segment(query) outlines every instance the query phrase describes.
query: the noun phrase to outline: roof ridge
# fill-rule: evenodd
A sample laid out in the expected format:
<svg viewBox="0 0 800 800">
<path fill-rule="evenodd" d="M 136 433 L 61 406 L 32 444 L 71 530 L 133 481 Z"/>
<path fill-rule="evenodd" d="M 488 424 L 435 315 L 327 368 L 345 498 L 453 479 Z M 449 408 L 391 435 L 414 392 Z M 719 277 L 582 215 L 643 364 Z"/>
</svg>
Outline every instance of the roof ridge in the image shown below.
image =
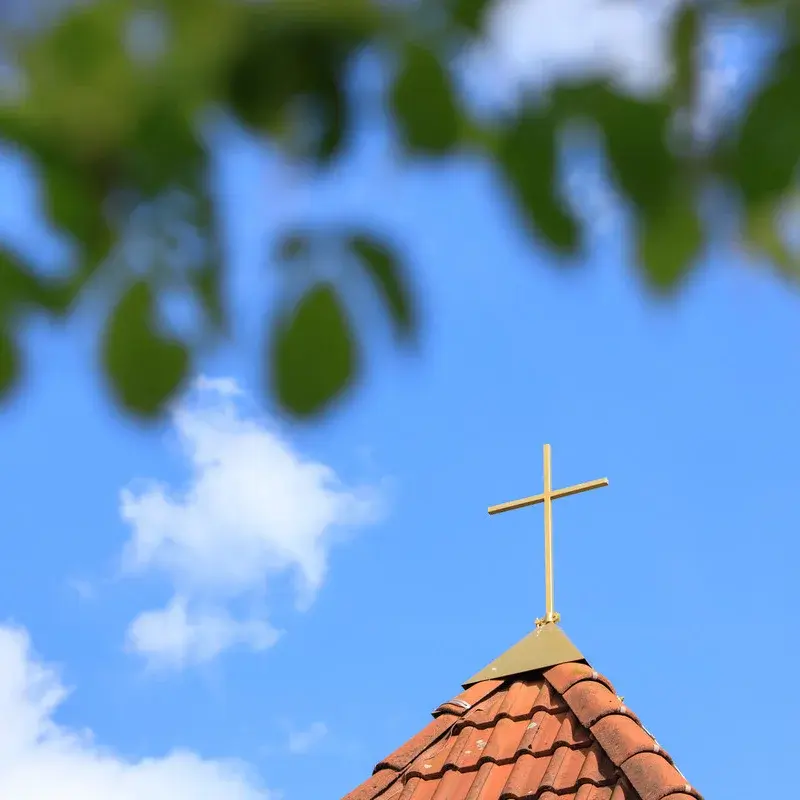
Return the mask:
<svg viewBox="0 0 800 800">
<path fill-rule="evenodd" d="M 687 798 L 703 799 L 701 794 L 688 783 L 669 755 L 644 727 L 636 715 L 625 706 L 622 698 L 617 695 L 610 681 L 587 664 L 572 662 L 557 665 L 544 670 L 543 677 L 564 700 L 571 711 L 592 737 L 642 800 L 661 800 Z"/>
</svg>

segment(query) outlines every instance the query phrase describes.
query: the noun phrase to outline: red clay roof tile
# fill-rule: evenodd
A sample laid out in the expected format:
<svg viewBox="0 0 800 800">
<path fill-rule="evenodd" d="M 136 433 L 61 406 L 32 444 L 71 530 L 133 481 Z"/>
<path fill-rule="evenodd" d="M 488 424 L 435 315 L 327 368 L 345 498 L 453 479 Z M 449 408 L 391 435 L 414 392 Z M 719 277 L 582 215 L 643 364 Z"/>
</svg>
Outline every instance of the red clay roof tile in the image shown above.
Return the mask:
<svg viewBox="0 0 800 800">
<path fill-rule="evenodd" d="M 496 689 L 504 682 L 501 680 L 491 680 L 472 685 L 454 698 L 442 704 L 433 712 L 433 716 L 436 717 L 444 713 L 463 715 L 465 711 L 469 710 L 484 700 Z"/>
<path fill-rule="evenodd" d="M 631 718 L 620 715 L 610 715 L 599 720 L 592 728 L 592 733 L 594 737 L 613 761 L 619 764 L 623 763 L 633 755 L 644 752 L 652 752 L 659 753 L 671 763 L 671 758 L 642 727 Z"/>
<path fill-rule="evenodd" d="M 450 730 L 457 717 L 451 714 L 445 714 L 437 717 L 421 731 L 377 765 L 376 769 L 388 768 L 398 771 L 404 768 L 419 754 L 440 738 L 442 734 Z"/>
<path fill-rule="evenodd" d="M 703 800 L 697 791 L 689 785 L 667 755 L 620 700 L 610 682 L 584 663 L 567 663 L 534 673 L 475 684 L 434 711 L 434 720 L 416 736 L 378 764 L 372 777 L 343 800 Z"/>
<path fill-rule="evenodd" d="M 643 800 L 662 800 L 667 797 L 679 793 L 694 795 L 692 789 L 677 769 L 660 754 L 652 753 L 638 753 L 623 763 L 621 768 L 633 787 L 639 794 Z"/>
</svg>

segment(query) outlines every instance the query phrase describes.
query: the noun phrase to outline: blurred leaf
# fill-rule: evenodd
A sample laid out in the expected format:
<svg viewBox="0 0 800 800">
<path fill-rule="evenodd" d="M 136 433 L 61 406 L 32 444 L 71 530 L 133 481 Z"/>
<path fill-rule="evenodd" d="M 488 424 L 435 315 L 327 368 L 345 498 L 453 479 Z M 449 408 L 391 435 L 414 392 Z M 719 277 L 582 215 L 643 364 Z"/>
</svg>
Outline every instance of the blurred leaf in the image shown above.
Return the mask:
<svg viewBox="0 0 800 800">
<path fill-rule="evenodd" d="M 769 203 L 765 203 L 749 209 L 746 214 L 742 233 L 746 247 L 760 255 L 764 256 L 777 266 L 783 275 L 795 281 L 800 279 L 800 260 L 796 254 L 792 252 L 781 233 L 779 223 L 779 209 Z"/>
<path fill-rule="evenodd" d="M 490 4 L 487 0 L 451 0 L 452 12 L 454 21 L 473 33 L 478 33 L 481 29 L 487 9 Z"/>
<path fill-rule="evenodd" d="M 701 254 L 705 241 L 702 224 L 687 193 L 674 195 L 670 202 L 658 213 L 653 215 L 644 215 L 640 218 L 638 234 L 638 257 L 650 285 L 661 292 L 674 289 L 689 272 Z"/>
<path fill-rule="evenodd" d="M 363 7 L 363 3 L 353 3 L 341 3 L 341 15 L 323 16 L 319 9 L 304 15 L 291 11 L 290 5 L 277 3 L 268 13 L 259 13 L 250 27 L 232 64 L 228 79 L 227 96 L 234 111 L 244 124 L 257 131 L 266 132 L 295 146 L 301 144 L 304 155 L 309 155 L 323 163 L 337 155 L 342 147 L 349 121 L 345 84 L 345 71 L 351 55 L 362 41 L 374 16 L 363 9 L 363 17 L 347 12 L 346 5 Z"/>
<path fill-rule="evenodd" d="M 221 261 L 214 260 L 191 272 L 191 281 L 202 307 L 211 326 L 214 330 L 223 332 L 227 330 L 228 320 L 223 301 L 222 290 L 223 267 Z"/>
<path fill-rule="evenodd" d="M 19 380 L 21 371 L 21 359 L 17 344 L 5 326 L 0 326 L 0 401 L 6 399 Z"/>
<path fill-rule="evenodd" d="M 526 217 L 536 231 L 559 251 L 570 253 L 575 251 L 579 244 L 579 228 L 577 222 L 558 192 L 558 155 L 555 124 L 552 116 L 527 111 L 515 121 L 500 140 L 497 156 L 499 164 Z"/>
<path fill-rule="evenodd" d="M 800 154 L 800 45 L 796 44 L 777 60 L 774 70 L 766 79 L 764 87 L 751 104 L 743 124 L 732 156 L 731 173 L 740 187 L 748 204 L 758 204 L 782 194 L 787 190 L 795 177 Z"/>
<path fill-rule="evenodd" d="M 80 266 L 84 272 L 88 273 L 95 269 L 109 253 L 113 242 L 113 234 L 104 212 L 105 195 L 99 186 L 100 176 L 93 176 L 89 169 L 70 162 L 65 158 L 50 157 L 48 153 L 39 163 L 44 193 L 45 210 L 53 224 L 58 228 L 74 237 L 75 243 L 82 249 L 86 262 Z M 97 183 L 92 179 L 97 177 Z"/>
<path fill-rule="evenodd" d="M 273 332 L 269 362 L 272 382 L 281 405 L 296 416 L 307 417 L 322 411 L 345 390 L 355 377 L 359 367 L 357 350 L 345 312 L 333 286 L 327 283 L 321 283 L 312 288 L 300 301 L 290 314 L 279 320 Z"/>
<path fill-rule="evenodd" d="M 130 286 L 120 299 L 108 320 L 103 345 L 103 363 L 118 401 L 127 409 L 141 416 L 152 417 L 162 411 L 165 405 L 178 391 L 188 377 L 190 364 L 189 355 L 184 345 L 157 332 L 155 328 L 156 309 L 152 290 L 146 282 L 140 281 Z"/>
<path fill-rule="evenodd" d="M 113 242 L 113 234 L 105 214 L 104 203 L 113 184 L 111 166 L 98 158 L 93 161 L 81 160 L 68 150 L 58 131 L 48 130 L 27 122 L 18 114 L 0 105 L 0 136 L 14 143 L 29 155 L 37 168 L 42 191 L 42 202 L 46 216 L 56 228 L 72 237 L 75 245 L 81 248 L 84 263 L 80 265 L 86 272 L 99 264 L 108 254 Z"/>
<path fill-rule="evenodd" d="M 276 51 L 276 42 L 271 30 L 263 25 L 256 27 L 250 27 L 232 62 L 226 88 L 228 101 L 241 122 L 255 130 L 268 130 L 274 127 L 279 111 L 287 101 L 289 93 L 279 81 L 275 69 L 279 55 Z"/>
<path fill-rule="evenodd" d="M 348 120 L 348 107 L 343 84 L 344 76 L 339 73 L 323 73 L 312 96 L 315 102 L 311 116 L 311 129 L 315 134 L 311 151 L 316 157 L 318 161 L 324 164 L 332 160 L 341 150 L 344 141 Z"/>
<path fill-rule="evenodd" d="M 445 66 L 432 50 L 417 44 L 409 44 L 404 51 L 402 64 L 392 88 L 391 103 L 401 138 L 411 151 L 432 155 L 442 155 L 452 150 L 457 143 L 459 132 L 459 111 L 454 94 L 450 76 Z"/>
<path fill-rule="evenodd" d="M 349 246 L 369 276 L 391 315 L 397 335 L 401 338 L 408 338 L 414 334 L 416 327 L 416 316 L 414 302 L 395 255 L 387 245 L 367 235 L 359 234 L 351 237 L 348 241 Z"/>
<path fill-rule="evenodd" d="M 622 94 L 603 82 L 592 81 L 581 84 L 558 86 L 551 95 L 552 114 L 560 121 L 588 120 L 598 126 L 603 134 L 606 152 L 614 178 L 619 188 L 636 207 L 649 214 L 657 212 L 660 206 L 669 201 L 678 163 L 668 144 L 672 113 L 670 103 L 663 97 L 641 99 Z"/>
<path fill-rule="evenodd" d="M 22 303 L 27 302 L 36 291 L 35 283 L 27 271 L 21 264 L 19 259 L 7 249 L 0 247 L 0 321 L 4 319 L 8 313 Z"/>
<path fill-rule="evenodd" d="M 56 315 L 62 315 L 68 308 L 69 295 L 63 283 L 57 279 L 45 279 L 31 271 L 19 258 L 8 250 L 0 246 L 0 320 L 10 317 L 28 307 L 38 308 Z"/>
<path fill-rule="evenodd" d="M 128 4 L 119 0 L 106 1 L 89 5 L 73 5 L 61 18 L 58 24 L 53 26 L 45 40 L 47 44 L 47 56 L 52 66 L 61 71 L 61 77 L 78 85 L 87 84 L 98 79 L 98 71 L 120 62 L 124 57 L 121 36 Z"/>
<path fill-rule="evenodd" d="M 55 131 L 71 152 L 90 158 L 102 152 L 113 150 L 121 143 L 138 109 L 137 75 L 125 46 L 124 26 L 132 9 L 129 0 L 101 0 L 100 2 L 60 4 L 57 24 L 43 24 L 20 53 L 20 64 L 25 70 L 27 78 L 25 105 L 31 120 L 44 130 Z"/>
<path fill-rule="evenodd" d="M 195 128 L 194 121 L 186 116 L 182 109 L 168 104 L 168 98 L 162 98 L 140 116 L 125 152 L 126 181 L 147 197 L 153 198 L 170 188 L 179 187 L 189 191 L 203 192 L 208 153 Z"/>
<path fill-rule="evenodd" d="M 668 104 L 653 100 L 637 100 L 608 92 L 599 110 L 598 120 L 605 134 L 606 150 L 615 176 L 621 190 L 641 209 L 648 214 L 656 213 L 667 200 L 676 169 L 676 161 L 669 149 L 667 139 L 670 111 Z"/>
<path fill-rule="evenodd" d="M 699 44 L 700 26 L 700 13 L 697 5 L 685 5 L 678 11 L 673 22 L 672 33 L 672 54 L 675 67 L 674 85 L 681 103 L 687 104 L 691 102 L 694 94 L 697 77 L 697 62 L 696 55 Z"/>
</svg>

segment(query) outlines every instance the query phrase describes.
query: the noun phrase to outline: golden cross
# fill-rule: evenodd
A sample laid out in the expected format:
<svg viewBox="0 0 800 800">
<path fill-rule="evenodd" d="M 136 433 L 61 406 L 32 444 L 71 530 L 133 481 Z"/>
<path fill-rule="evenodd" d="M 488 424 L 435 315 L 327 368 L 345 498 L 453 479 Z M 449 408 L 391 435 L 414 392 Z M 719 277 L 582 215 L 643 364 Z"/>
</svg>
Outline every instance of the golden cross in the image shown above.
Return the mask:
<svg viewBox="0 0 800 800">
<path fill-rule="evenodd" d="M 546 615 L 536 621 L 537 628 L 547 623 L 557 623 L 561 616 L 554 610 L 553 589 L 552 536 L 552 501 L 608 485 L 608 478 L 603 478 L 552 491 L 551 485 L 551 448 L 549 444 L 544 444 L 544 465 L 543 470 L 544 492 L 537 495 L 488 507 L 488 513 L 492 515 L 542 503 L 544 504 L 545 556 Z"/>
</svg>

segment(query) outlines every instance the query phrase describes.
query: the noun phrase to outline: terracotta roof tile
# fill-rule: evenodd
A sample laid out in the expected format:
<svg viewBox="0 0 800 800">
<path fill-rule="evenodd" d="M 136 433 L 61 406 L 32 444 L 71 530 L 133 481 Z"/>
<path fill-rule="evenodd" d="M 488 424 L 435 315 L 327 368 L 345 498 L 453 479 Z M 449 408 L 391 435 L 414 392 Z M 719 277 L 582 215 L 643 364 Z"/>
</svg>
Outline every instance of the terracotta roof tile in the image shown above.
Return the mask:
<svg viewBox="0 0 800 800">
<path fill-rule="evenodd" d="M 491 680 L 472 685 L 453 699 L 442 704 L 433 712 L 433 716 L 436 717 L 444 713 L 463 715 L 465 711 L 469 710 L 486 699 L 490 694 L 502 684 L 502 680 Z"/>
<path fill-rule="evenodd" d="M 376 770 L 387 768 L 398 771 L 406 767 L 410 761 L 436 741 L 446 732 L 452 728 L 453 723 L 457 717 L 450 714 L 438 716 L 421 731 L 377 765 Z"/>
<path fill-rule="evenodd" d="M 376 766 L 372 777 L 343 800 L 703 800 L 697 791 L 689 785 L 667 755 L 622 702 L 610 682 L 584 663 L 567 663 L 526 675 L 474 684 L 459 695 L 435 709 L 432 723 Z"/>
</svg>

